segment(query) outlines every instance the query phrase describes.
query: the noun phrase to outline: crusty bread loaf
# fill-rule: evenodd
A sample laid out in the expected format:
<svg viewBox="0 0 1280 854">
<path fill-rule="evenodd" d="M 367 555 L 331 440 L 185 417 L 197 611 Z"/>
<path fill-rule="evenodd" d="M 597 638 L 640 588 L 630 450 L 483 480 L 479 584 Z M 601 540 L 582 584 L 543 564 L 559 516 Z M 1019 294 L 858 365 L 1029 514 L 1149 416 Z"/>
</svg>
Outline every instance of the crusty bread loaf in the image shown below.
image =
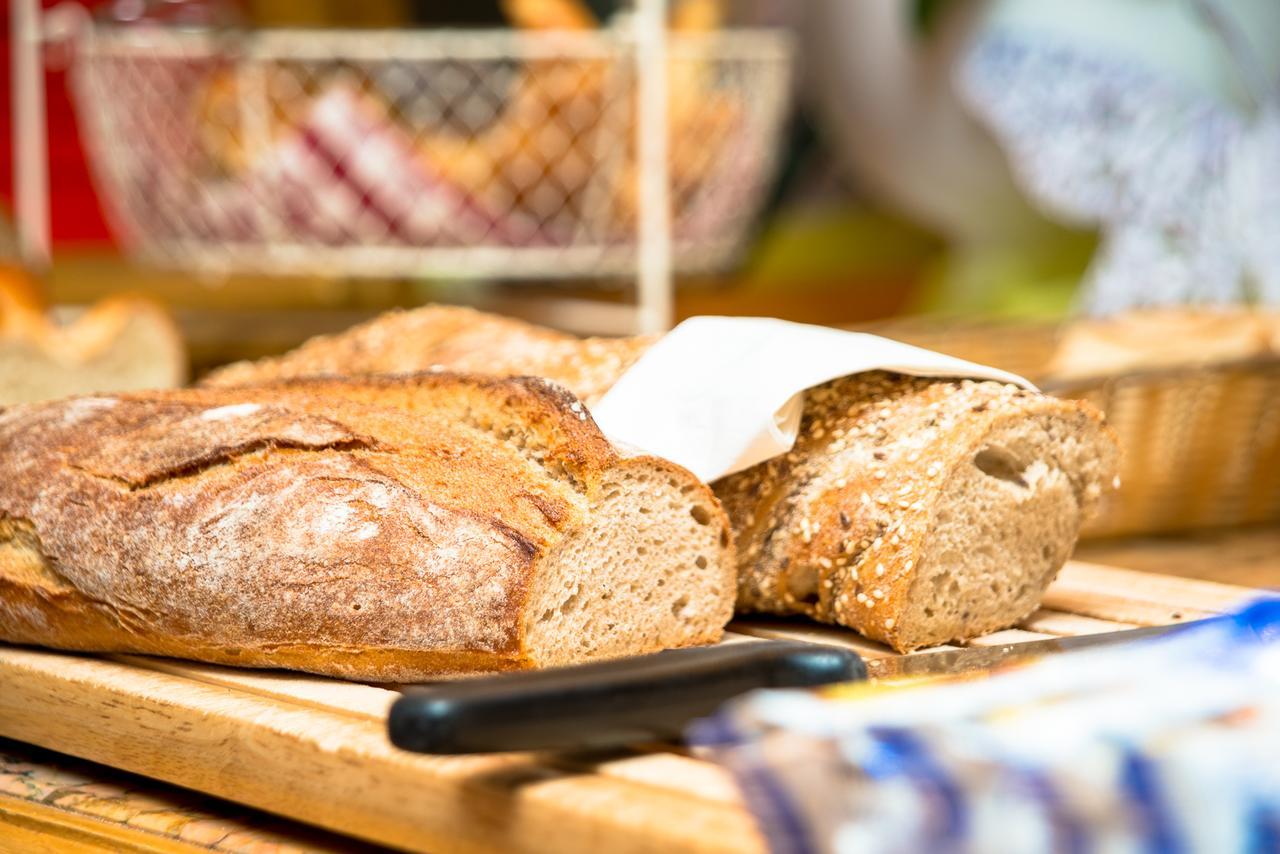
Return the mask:
<svg viewBox="0 0 1280 854">
<path fill-rule="evenodd" d="M 734 565 L 727 519 L 712 492 L 685 470 L 655 457 L 619 457 L 575 398 L 544 380 L 476 378 L 442 373 L 394 379 L 301 381 L 286 386 L 146 392 L 14 406 L 0 412 L 0 639 L 69 649 L 160 654 L 236 665 L 285 667 L 360 679 L 407 682 L 441 674 L 562 664 L 715 641 L 733 611 Z"/>
<path fill-rule="evenodd" d="M 173 387 L 186 381 L 187 363 L 185 349 L 174 321 L 158 306 L 148 300 L 131 297 L 112 297 L 95 304 L 72 323 L 64 326 L 51 322 L 44 310 L 0 280 L 0 405 L 56 398 L 83 393 Z"/>
<path fill-rule="evenodd" d="M 1072 550 L 1082 522 L 1114 479 L 1118 453 L 1113 436 L 1093 407 L 991 382 L 922 379 L 870 372 L 826 384 L 808 393 L 799 441 L 791 452 L 713 484 L 730 515 L 738 547 L 738 610 L 810 616 L 848 626 L 903 651 L 977 636 L 1016 623 L 1036 609 L 1042 594 Z M 286 356 L 232 367 L 210 379 L 214 383 L 300 376 L 317 371 L 360 373 L 458 364 L 496 374 L 534 372 L 561 383 L 593 402 L 638 358 L 651 339 L 578 340 L 515 321 L 457 309 L 431 307 L 378 319 L 341 335 L 315 340 Z"/>
<path fill-rule="evenodd" d="M 446 370 L 504 376 L 528 375 L 549 378 L 565 386 L 586 403 L 595 403 L 656 338 L 652 337 L 580 339 L 516 320 L 461 307 L 432 306 L 412 311 L 394 311 L 338 334 L 315 337 L 284 356 L 232 364 L 208 374 L 201 384 L 213 386 L 230 386 L 307 376 L 409 373 L 432 370 Z"/>
</svg>

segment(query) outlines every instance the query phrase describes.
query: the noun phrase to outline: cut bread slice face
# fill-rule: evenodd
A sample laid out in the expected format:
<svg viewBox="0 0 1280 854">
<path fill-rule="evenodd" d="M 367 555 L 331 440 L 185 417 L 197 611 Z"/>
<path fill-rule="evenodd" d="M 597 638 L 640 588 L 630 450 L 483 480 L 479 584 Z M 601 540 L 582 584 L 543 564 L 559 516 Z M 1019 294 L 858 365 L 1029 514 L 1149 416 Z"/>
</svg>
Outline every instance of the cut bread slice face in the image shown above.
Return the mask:
<svg viewBox="0 0 1280 854">
<path fill-rule="evenodd" d="M 1099 428 L 1046 413 L 1023 418 L 1006 418 L 959 455 L 937 495 L 911 581 L 897 619 L 901 629 L 884 633 L 897 649 L 909 650 L 976 637 L 1017 624 L 1038 609 L 1046 590 L 1071 553 L 1084 518 L 1092 509 L 1102 488 L 1115 476 L 1115 444 L 1093 439 Z M 1063 434 L 1078 427 L 1084 427 L 1084 436 Z"/>
<path fill-rule="evenodd" d="M 720 509 L 673 466 L 655 465 L 651 458 L 625 461 L 606 477 L 584 523 L 551 554 L 530 595 L 524 614 L 523 630 L 529 655 L 539 666 L 562 665 L 716 641 L 731 616 L 736 583 L 731 560 L 724 560 L 730 537 Z"/>
<path fill-rule="evenodd" d="M 173 320 L 163 309 L 146 299 L 116 296 L 99 302 L 69 324 L 58 324 L 26 301 L 0 287 L 0 405 L 60 398 L 77 394 L 175 387 L 186 382 L 187 358 L 181 336 Z"/>
</svg>

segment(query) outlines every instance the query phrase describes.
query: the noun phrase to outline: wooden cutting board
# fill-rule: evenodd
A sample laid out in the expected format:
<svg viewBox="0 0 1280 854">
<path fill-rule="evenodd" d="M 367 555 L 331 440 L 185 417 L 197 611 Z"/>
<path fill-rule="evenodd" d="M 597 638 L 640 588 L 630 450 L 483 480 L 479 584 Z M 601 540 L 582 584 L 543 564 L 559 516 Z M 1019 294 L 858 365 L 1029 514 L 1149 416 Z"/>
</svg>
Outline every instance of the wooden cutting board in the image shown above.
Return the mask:
<svg viewBox="0 0 1280 854">
<path fill-rule="evenodd" d="M 280 672 L 245 671 L 177 661 L 128 656 L 95 657 L 0 645 L 0 735 L 168 782 L 371 841 L 418 851 L 696 852 L 763 851 L 764 844 L 730 777 L 715 765 L 668 746 L 601 754 L 513 754 L 471 757 L 429 757 L 400 752 L 388 743 L 384 731 L 386 711 L 398 695 L 394 689 Z M 1000 644 L 1180 622 L 1214 615 L 1257 594 L 1252 589 L 1072 562 L 1048 591 L 1043 608 L 1019 627 L 973 641 L 974 645 Z M 744 620 L 733 623 L 728 642 L 781 638 L 848 646 L 870 658 L 894 654 L 845 630 L 797 620 Z M 0 825 L 23 809 L 18 793 L 0 793 Z"/>
</svg>

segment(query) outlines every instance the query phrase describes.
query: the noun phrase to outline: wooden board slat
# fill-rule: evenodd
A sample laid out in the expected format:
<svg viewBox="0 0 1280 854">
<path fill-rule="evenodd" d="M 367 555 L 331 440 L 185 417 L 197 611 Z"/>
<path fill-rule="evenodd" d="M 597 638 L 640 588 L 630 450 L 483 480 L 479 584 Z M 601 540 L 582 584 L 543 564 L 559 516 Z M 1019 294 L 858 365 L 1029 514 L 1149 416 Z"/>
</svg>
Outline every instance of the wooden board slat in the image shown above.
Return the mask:
<svg viewBox="0 0 1280 854">
<path fill-rule="evenodd" d="M 730 623 L 730 626 L 724 633 L 720 643 L 727 643 L 759 642 L 762 638 L 752 635 L 739 632 L 735 630 L 737 627 Z"/>
<path fill-rule="evenodd" d="M 119 655 L 111 659 L 143 669 L 176 675 L 200 683 L 231 688 L 243 693 L 276 699 L 329 712 L 352 714 L 374 721 L 384 721 L 391 705 L 401 694 L 395 690 L 299 673 L 234 668 L 215 665 L 145 656 Z"/>
<path fill-rule="evenodd" d="M 762 618 L 746 617 L 737 619 L 730 624 L 730 629 L 736 634 L 767 640 L 794 641 L 835 646 L 854 651 L 865 659 L 883 658 L 898 654 L 887 646 L 864 638 L 844 627 L 813 623 L 797 618 Z M 947 644 L 915 651 L 910 655 L 957 648 Z"/>
<path fill-rule="evenodd" d="M 796 619 L 757 617 L 741 617 L 731 622 L 729 628 L 736 634 L 771 640 L 795 641 L 836 646 L 854 651 L 865 658 L 881 658 L 895 654 L 887 646 L 866 639 L 842 627 L 825 625 Z"/>
<path fill-rule="evenodd" d="M 1054 639 L 1058 636 L 1045 633 L 1030 631 L 1023 629 L 1015 628 L 995 632 L 966 642 L 964 645 L 970 647 L 987 647 L 1002 646 L 1020 643 Z"/>
<path fill-rule="evenodd" d="M 393 749 L 380 722 L 332 713 L 112 661 L 3 646 L 0 655 L 0 727 L 3 735 L 213 794 L 372 841 L 416 851 L 656 851 L 726 852 L 763 850 L 763 844 L 748 814 L 725 803 L 609 777 L 560 772 L 530 755 L 430 758 Z"/>
<path fill-rule="evenodd" d="M 313 676 L 257 670 L 246 670 L 143 656 L 112 656 L 114 660 L 146 669 L 188 678 L 201 683 L 232 688 L 255 695 L 284 701 L 336 714 L 354 716 L 383 724 L 391 703 L 400 695 L 397 691 Z M 553 767 L 577 771 L 588 770 L 593 774 L 652 785 L 718 801 L 740 803 L 740 797 L 728 773 L 717 766 L 673 753 L 668 750 L 662 753 L 653 753 L 600 761 L 582 761 L 572 756 L 550 758 Z M 741 636 L 740 640 L 759 642 L 758 638 Z"/>
<path fill-rule="evenodd" d="M 741 794 L 730 773 L 719 765 L 671 752 L 654 753 L 619 759 L 581 767 L 588 768 L 595 773 L 671 791 L 682 791 L 698 798 L 744 808 Z M 561 767 L 573 767 L 573 763 L 564 763 Z"/>
<path fill-rule="evenodd" d="M 209 851 L 207 847 L 99 820 L 40 803 L 0 794 L 0 854 L 101 854 L 106 851 L 128 854 L 198 854 Z"/>
<path fill-rule="evenodd" d="M 1091 617 L 1146 626 L 1164 625 L 1205 618 L 1231 609 L 1259 595 L 1256 590 L 1213 582 L 1164 576 L 1070 560 L 1050 587 L 1043 601 L 1044 607 Z"/>
<path fill-rule="evenodd" d="M 374 854 L 371 845 L 239 805 L 7 739 L 0 739 L 0 852 L 105 851 L 219 852 L 223 854 Z"/>
<path fill-rule="evenodd" d="M 1141 627 L 1134 623 L 1125 623 L 1091 617 L 1045 608 L 1041 608 L 1021 623 L 1019 627 L 1026 630 L 1058 636 L 1080 636 L 1129 630 Z"/>
</svg>

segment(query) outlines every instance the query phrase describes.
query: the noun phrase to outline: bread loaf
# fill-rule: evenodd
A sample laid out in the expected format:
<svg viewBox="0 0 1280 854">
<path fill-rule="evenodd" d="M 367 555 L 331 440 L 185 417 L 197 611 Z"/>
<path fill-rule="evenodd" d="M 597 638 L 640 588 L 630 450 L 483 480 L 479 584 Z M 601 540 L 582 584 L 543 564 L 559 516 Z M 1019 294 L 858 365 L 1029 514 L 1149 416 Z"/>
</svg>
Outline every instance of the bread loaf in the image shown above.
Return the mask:
<svg viewBox="0 0 1280 854">
<path fill-rule="evenodd" d="M 1188 369 L 1250 359 L 1269 358 L 1280 354 L 1280 312 L 1251 307 L 1203 306 L 1194 308 L 1170 308 L 1138 310 L 1103 318 L 1083 318 L 1068 324 L 1044 373 L 1055 381 L 1089 379 L 1155 370 Z"/>
<path fill-rule="evenodd" d="M 734 568 L 727 518 L 711 491 L 683 469 L 655 457 L 619 457 L 574 397 L 543 380 L 479 378 L 443 374 L 365 381 L 320 380 L 245 389 L 202 389 L 113 395 L 16 406 L 0 412 L 0 640 L 70 649 L 158 654 L 236 665 L 284 667 L 359 679 L 408 682 L 442 674 L 556 665 L 716 641 L 733 610 Z"/>
<path fill-rule="evenodd" d="M 186 352 L 175 323 L 160 307 L 147 300 L 130 297 L 112 297 L 99 302 L 70 324 L 60 325 L 51 321 L 42 308 L 33 304 L 27 296 L 0 279 L 0 405 L 49 399 L 90 392 L 171 387 L 186 382 Z"/>
<path fill-rule="evenodd" d="M 461 307 L 431 306 L 419 310 L 390 312 L 339 334 L 317 336 L 284 356 L 236 363 L 211 372 L 201 384 L 211 386 L 230 386 L 319 375 L 379 375 L 444 370 L 503 376 L 527 375 L 548 378 L 569 389 L 586 404 L 594 404 L 655 340 L 656 336 L 582 339 L 512 319 Z"/>
<path fill-rule="evenodd" d="M 808 392 L 798 441 L 791 452 L 716 482 L 714 487 L 730 514 L 739 548 L 738 609 L 782 614 L 803 613 L 822 621 L 846 625 L 902 651 L 972 638 L 1015 624 L 1037 609 L 1045 590 L 1072 551 L 1082 523 L 1115 477 L 1117 448 L 1096 409 L 995 382 L 941 381 L 873 372 L 825 384 Z"/>
<path fill-rule="evenodd" d="M 876 372 L 835 381 L 808 392 L 799 440 L 792 452 L 712 484 L 730 514 L 737 545 L 739 611 L 798 614 L 845 625 L 901 651 L 975 637 L 1017 623 L 1037 608 L 1043 592 L 1070 554 L 1083 521 L 1114 480 L 1118 453 L 1113 436 L 1093 407 L 991 382 L 921 379 Z M 233 366 L 209 378 L 211 383 L 246 382 L 324 372 L 362 373 L 441 366 L 503 374 L 534 372 L 568 386 L 592 404 L 640 355 L 652 339 L 576 339 L 514 321 L 454 308 L 429 308 L 389 315 L 339 335 L 314 340 L 283 357 Z"/>
</svg>

